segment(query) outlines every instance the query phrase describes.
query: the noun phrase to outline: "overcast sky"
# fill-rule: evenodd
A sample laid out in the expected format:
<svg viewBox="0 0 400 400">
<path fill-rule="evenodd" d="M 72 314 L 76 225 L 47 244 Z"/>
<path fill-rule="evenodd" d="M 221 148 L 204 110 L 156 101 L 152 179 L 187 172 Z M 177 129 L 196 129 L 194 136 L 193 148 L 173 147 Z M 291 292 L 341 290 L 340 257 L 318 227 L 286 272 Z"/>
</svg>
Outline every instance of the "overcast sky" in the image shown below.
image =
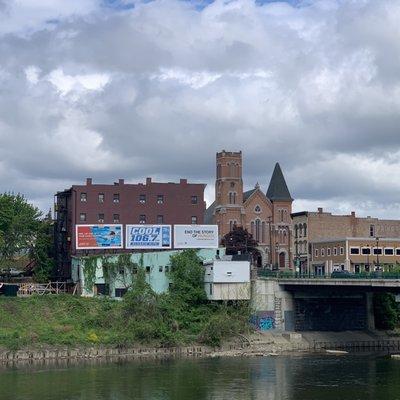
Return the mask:
<svg viewBox="0 0 400 400">
<path fill-rule="evenodd" d="M 352 0 L 269 2 L 246 0 L 221 1 L 41 0 L 0 0 L 0 191 L 20 192 L 44 210 L 50 207 L 55 192 L 93 177 L 95 182 L 110 183 L 121 177 L 131 182 L 143 181 L 148 175 L 161 182 L 187 177 L 190 181 L 207 183 L 206 198 L 212 202 L 215 167 L 215 152 L 219 150 L 243 151 L 245 188 L 252 188 L 257 181 L 266 192 L 275 161 L 280 162 L 293 197 L 295 210 L 315 210 L 319 205 L 334 212 L 355 212 L 362 215 L 400 218 L 400 0 Z"/>
</svg>

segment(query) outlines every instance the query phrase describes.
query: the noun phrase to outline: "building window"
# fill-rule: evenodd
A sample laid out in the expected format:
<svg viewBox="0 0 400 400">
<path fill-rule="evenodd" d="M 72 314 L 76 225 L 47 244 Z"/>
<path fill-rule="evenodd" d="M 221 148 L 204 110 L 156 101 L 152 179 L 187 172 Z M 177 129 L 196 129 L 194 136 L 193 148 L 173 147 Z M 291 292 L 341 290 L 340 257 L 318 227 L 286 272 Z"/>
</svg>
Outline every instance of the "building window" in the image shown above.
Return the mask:
<svg viewBox="0 0 400 400">
<path fill-rule="evenodd" d="M 209 291 L 209 295 L 212 296 L 213 292 L 213 285 L 214 284 L 210 283 Z"/>
<path fill-rule="evenodd" d="M 126 294 L 127 290 L 126 288 L 116 288 L 115 291 L 115 296 L 116 298 L 120 298 L 124 296 Z"/>
<path fill-rule="evenodd" d="M 307 224 L 304 224 L 303 226 L 304 230 L 303 234 L 304 232 L 304 237 L 308 236 L 307 235 Z"/>
<path fill-rule="evenodd" d="M 99 213 L 98 216 L 98 222 L 100 223 L 104 223 L 104 213 Z"/>
<path fill-rule="evenodd" d="M 165 272 L 168 273 L 169 271 L 169 267 L 167 264 L 165 267 Z"/>
<path fill-rule="evenodd" d="M 396 248 L 396 255 L 399 256 L 400 256 L 400 248 Z"/>
<path fill-rule="evenodd" d="M 256 205 L 255 210 L 256 213 L 261 213 L 261 209 L 259 205 Z"/>
<path fill-rule="evenodd" d="M 157 223 L 159 224 L 163 224 L 164 220 L 163 219 L 163 215 L 157 215 Z"/>
<path fill-rule="evenodd" d="M 384 254 L 386 255 L 393 256 L 394 254 L 394 249 L 392 248 L 385 248 L 384 250 Z"/>
<path fill-rule="evenodd" d="M 337 256 L 337 249 L 335 246 L 333 249 L 333 255 L 336 256 Z"/>
<path fill-rule="evenodd" d="M 113 223 L 118 223 L 120 222 L 120 218 L 119 214 L 113 214 Z"/>
<path fill-rule="evenodd" d="M 376 255 L 382 255 L 382 248 L 374 248 L 373 250 L 373 254 Z"/>
<path fill-rule="evenodd" d="M 80 201 L 83 202 L 87 202 L 87 193 L 81 193 L 80 196 Z"/>
<path fill-rule="evenodd" d="M 100 203 L 104 203 L 105 199 L 105 197 L 104 193 L 99 193 L 98 196 L 98 202 Z"/>
<path fill-rule="evenodd" d="M 329 248 L 327 248 L 327 256 L 331 256 L 331 249 Z"/>
<path fill-rule="evenodd" d="M 258 243 L 260 240 L 260 221 L 258 218 L 255 222 L 255 229 L 256 233 L 255 238 Z"/>
<path fill-rule="evenodd" d="M 230 187 L 233 188 L 235 187 L 235 182 L 230 182 Z"/>
<path fill-rule="evenodd" d="M 191 224 L 197 224 L 197 216 L 192 216 L 191 219 Z"/>
<path fill-rule="evenodd" d="M 140 196 L 139 194 L 139 203 L 144 204 L 146 203 L 146 196 L 145 194 L 141 194 Z"/>
<path fill-rule="evenodd" d="M 159 266 L 159 272 L 163 272 L 163 266 Z"/>
<path fill-rule="evenodd" d="M 217 178 L 220 178 L 221 176 L 221 164 L 217 164 Z"/>
<path fill-rule="evenodd" d="M 164 202 L 164 196 L 162 195 L 157 195 L 157 204 L 163 204 Z"/>
<path fill-rule="evenodd" d="M 196 196 L 191 196 L 191 204 L 198 204 L 198 197 Z"/>
<path fill-rule="evenodd" d="M 371 253 L 371 249 L 368 247 L 363 247 L 361 250 L 361 254 L 364 255 L 370 255 Z"/>
<path fill-rule="evenodd" d="M 318 249 L 315 249 L 315 257 L 318 257 L 319 254 Z"/>
<path fill-rule="evenodd" d="M 370 225 L 370 237 L 374 237 L 375 235 L 375 227 L 374 225 Z"/>
<path fill-rule="evenodd" d="M 114 195 L 113 193 L 113 202 L 115 203 L 119 203 L 120 201 L 120 197 L 119 193 L 115 193 Z"/>
<path fill-rule="evenodd" d="M 80 222 L 86 222 L 86 213 L 80 213 Z"/>
<path fill-rule="evenodd" d="M 145 271 L 148 275 L 149 274 L 151 270 L 151 267 L 150 266 L 146 266 Z"/>
<path fill-rule="evenodd" d="M 139 218 L 139 223 L 142 224 L 146 224 L 146 215 L 140 215 Z"/>
<path fill-rule="evenodd" d="M 340 255 L 344 255 L 344 247 L 340 247 Z"/>
<path fill-rule="evenodd" d="M 323 248 L 321 248 L 321 257 L 324 257 L 325 255 L 325 249 Z"/>
<path fill-rule="evenodd" d="M 350 254 L 353 255 L 359 255 L 360 253 L 360 248 L 358 247 L 350 247 Z"/>
</svg>

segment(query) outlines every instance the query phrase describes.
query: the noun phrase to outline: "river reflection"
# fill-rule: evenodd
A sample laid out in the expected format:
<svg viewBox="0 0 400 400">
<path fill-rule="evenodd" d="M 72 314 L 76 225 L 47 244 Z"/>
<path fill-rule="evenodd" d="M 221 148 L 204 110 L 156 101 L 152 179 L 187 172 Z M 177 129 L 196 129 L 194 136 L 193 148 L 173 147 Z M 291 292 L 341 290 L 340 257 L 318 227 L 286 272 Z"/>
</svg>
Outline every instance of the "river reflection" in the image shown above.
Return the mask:
<svg viewBox="0 0 400 400">
<path fill-rule="evenodd" d="M 303 356 L 287 356 L 251 358 L 181 359 L 170 360 L 118 362 L 54 367 L 8 367 L 0 370 L 0 400 L 45 400 L 49 399 L 94 400 L 115 400 L 138 399 L 154 400 L 191 399 L 205 400 L 242 399 L 256 400 L 283 399 L 308 400 L 355 400 L 359 399 L 390 400 L 400 399 L 400 362 L 384 356 L 351 355 L 341 356 L 309 355 Z"/>
</svg>

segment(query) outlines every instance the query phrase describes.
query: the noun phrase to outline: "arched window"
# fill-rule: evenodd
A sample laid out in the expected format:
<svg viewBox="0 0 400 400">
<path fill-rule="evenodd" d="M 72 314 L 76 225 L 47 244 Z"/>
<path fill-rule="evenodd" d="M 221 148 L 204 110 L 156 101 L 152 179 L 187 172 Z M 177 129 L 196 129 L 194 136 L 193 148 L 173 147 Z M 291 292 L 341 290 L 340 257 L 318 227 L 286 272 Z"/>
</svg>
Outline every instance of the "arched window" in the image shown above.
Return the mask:
<svg viewBox="0 0 400 400">
<path fill-rule="evenodd" d="M 221 164 L 217 164 L 217 178 L 221 178 Z"/>
<path fill-rule="evenodd" d="M 255 224 L 255 238 L 258 243 L 260 240 L 260 220 L 258 219 L 256 219 Z"/>
<path fill-rule="evenodd" d="M 304 231 L 304 235 L 306 238 L 307 234 L 307 226 L 304 222 L 304 227 L 303 225 Z"/>
<path fill-rule="evenodd" d="M 234 163 L 230 163 L 228 164 L 229 166 L 229 171 L 230 177 L 234 177 L 235 176 L 234 169 L 235 171 L 235 167 Z"/>
<path fill-rule="evenodd" d="M 252 220 L 251 225 L 251 233 L 253 236 L 254 237 L 255 236 L 254 227 L 254 223 Z"/>
<path fill-rule="evenodd" d="M 295 232 L 295 238 L 298 238 L 298 225 L 296 225 L 294 226 Z"/>
<path fill-rule="evenodd" d="M 261 213 L 261 209 L 259 205 L 256 205 L 255 209 L 253 210 L 257 213 Z"/>
<path fill-rule="evenodd" d="M 262 234 L 261 235 L 261 239 L 262 243 L 265 243 L 265 235 L 266 237 L 265 232 L 266 234 L 265 229 L 266 229 L 265 226 L 266 225 L 264 221 L 263 220 L 261 230 Z"/>
<path fill-rule="evenodd" d="M 236 192 L 234 192 L 233 195 L 233 204 L 236 204 Z"/>
</svg>

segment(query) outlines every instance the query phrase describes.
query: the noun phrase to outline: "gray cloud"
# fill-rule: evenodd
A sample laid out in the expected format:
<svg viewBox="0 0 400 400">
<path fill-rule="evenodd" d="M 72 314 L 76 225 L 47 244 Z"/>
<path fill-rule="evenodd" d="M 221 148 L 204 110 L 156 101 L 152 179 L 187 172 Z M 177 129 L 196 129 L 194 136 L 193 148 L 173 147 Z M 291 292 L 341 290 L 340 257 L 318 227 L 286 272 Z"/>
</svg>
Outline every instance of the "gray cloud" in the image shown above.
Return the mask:
<svg viewBox="0 0 400 400">
<path fill-rule="evenodd" d="M 182 177 L 211 184 L 206 193 L 211 201 L 214 171 L 215 152 L 222 149 L 243 150 L 246 187 L 251 187 L 258 181 L 265 191 L 275 162 L 280 161 L 296 203 L 294 208 L 325 206 L 340 212 L 356 209 L 365 214 L 399 217 L 400 184 L 396 178 L 400 170 L 400 136 L 398 132 L 400 109 L 400 39 L 397 24 L 400 8 L 399 1 L 312 1 L 298 8 L 285 3 L 268 3 L 261 6 L 250 0 L 218 1 L 201 9 L 188 2 L 170 1 L 137 2 L 134 9 L 123 10 L 102 7 L 99 1 L 90 0 L 41 8 L 32 1 L 26 9 L 19 3 L 0 1 L 0 14 L 8 16 L 7 24 L 0 32 L 0 190 L 22 191 L 45 210 L 51 204 L 53 193 L 90 176 L 101 182 L 111 182 L 120 177 L 135 181 L 151 176 L 168 181 Z"/>
</svg>

